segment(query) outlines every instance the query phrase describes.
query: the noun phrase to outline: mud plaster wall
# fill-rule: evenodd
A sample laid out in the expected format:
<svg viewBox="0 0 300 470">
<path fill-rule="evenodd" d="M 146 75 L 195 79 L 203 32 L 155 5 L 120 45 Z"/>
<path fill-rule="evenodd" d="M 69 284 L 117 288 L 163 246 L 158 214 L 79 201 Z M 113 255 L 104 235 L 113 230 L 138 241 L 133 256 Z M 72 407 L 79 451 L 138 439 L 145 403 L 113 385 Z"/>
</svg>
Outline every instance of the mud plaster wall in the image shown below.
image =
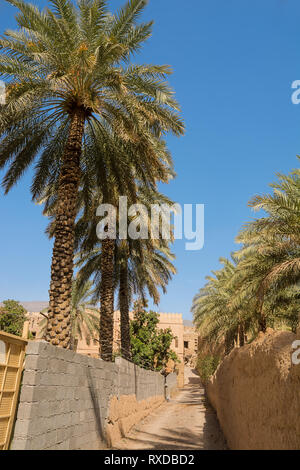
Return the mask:
<svg viewBox="0 0 300 470">
<path fill-rule="evenodd" d="M 217 412 L 218 418 L 230 449 L 300 449 L 300 365 L 292 364 L 291 356 L 292 352 L 292 344 L 296 339 L 300 340 L 300 335 L 287 332 L 275 332 L 269 328 L 266 334 L 262 334 L 252 343 L 241 348 L 234 349 L 224 360 L 218 368 L 207 387 L 208 398 Z"/>
</svg>

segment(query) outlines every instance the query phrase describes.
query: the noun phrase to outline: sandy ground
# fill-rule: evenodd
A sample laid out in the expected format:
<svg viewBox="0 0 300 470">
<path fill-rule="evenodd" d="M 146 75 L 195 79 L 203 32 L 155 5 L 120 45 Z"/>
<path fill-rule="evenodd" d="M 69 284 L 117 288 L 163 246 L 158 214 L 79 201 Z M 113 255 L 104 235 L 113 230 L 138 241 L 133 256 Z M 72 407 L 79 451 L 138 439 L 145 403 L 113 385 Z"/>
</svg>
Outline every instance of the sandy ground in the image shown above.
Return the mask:
<svg viewBox="0 0 300 470">
<path fill-rule="evenodd" d="M 180 390 L 177 396 L 162 405 L 131 431 L 129 435 L 114 446 L 114 449 L 128 450 L 143 449 L 174 450 L 219 450 L 226 449 L 226 445 L 216 417 L 215 413 L 208 403 L 204 395 L 204 391 L 200 384 L 199 379 L 192 370 L 186 369 L 186 384 L 184 389 Z"/>
</svg>

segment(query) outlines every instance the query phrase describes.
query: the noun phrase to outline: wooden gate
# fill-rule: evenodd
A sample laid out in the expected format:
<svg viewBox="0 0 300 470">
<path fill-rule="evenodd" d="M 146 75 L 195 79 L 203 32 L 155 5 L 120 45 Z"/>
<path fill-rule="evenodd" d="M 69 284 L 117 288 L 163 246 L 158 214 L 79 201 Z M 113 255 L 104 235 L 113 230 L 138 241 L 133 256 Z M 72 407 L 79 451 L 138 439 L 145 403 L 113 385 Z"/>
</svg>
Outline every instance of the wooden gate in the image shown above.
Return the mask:
<svg viewBox="0 0 300 470">
<path fill-rule="evenodd" d="M 20 386 L 22 372 L 24 363 L 25 351 L 28 341 L 24 338 L 9 334 L 0 331 L 0 450 L 7 450 L 9 447 L 16 411 Z"/>
</svg>

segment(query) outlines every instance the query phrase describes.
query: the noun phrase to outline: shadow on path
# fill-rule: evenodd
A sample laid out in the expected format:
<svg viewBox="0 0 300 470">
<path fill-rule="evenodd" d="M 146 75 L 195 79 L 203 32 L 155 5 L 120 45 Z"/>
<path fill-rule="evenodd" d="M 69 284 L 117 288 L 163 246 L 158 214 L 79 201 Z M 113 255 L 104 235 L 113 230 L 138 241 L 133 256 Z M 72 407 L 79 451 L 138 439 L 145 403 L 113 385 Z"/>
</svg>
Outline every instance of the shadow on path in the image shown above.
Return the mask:
<svg viewBox="0 0 300 470">
<path fill-rule="evenodd" d="M 190 377 L 191 381 L 181 390 L 176 397 L 165 403 L 135 428 L 130 434 L 114 447 L 116 449 L 128 449 L 132 450 L 139 449 L 174 450 L 222 450 L 226 449 L 226 444 L 215 413 L 205 397 L 204 390 L 201 386 L 199 377 Z"/>
</svg>

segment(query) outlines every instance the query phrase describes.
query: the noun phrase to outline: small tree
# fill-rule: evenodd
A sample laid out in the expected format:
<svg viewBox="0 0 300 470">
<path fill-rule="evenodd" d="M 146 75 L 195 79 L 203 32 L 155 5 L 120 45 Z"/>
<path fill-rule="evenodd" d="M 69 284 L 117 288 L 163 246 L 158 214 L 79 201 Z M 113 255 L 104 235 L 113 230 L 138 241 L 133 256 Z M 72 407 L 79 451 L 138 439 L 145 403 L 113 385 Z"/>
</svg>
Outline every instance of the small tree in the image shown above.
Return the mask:
<svg viewBox="0 0 300 470">
<path fill-rule="evenodd" d="M 27 311 L 20 303 L 14 300 L 4 300 L 3 303 L 3 307 L 0 307 L 0 330 L 4 331 L 4 332 L 20 336 L 22 335 L 23 326 L 26 319 L 26 315 Z"/>
<path fill-rule="evenodd" d="M 134 319 L 131 323 L 130 329 L 131 331 L 131 343 L 132 361 L 136 364 L 144 368 L 160 371 L 166 367 L 169 361 L 179 362 L 176 353 L 170 349 L 172 341 L 175 337 L 170 328 L 163 330 L 158 328 L 159 316 L 156 312 L 152 311 L 147 312 L 146 310 L 147 306 L 141 301 L 136 301 L 134 305 Z"/>
</svg>

